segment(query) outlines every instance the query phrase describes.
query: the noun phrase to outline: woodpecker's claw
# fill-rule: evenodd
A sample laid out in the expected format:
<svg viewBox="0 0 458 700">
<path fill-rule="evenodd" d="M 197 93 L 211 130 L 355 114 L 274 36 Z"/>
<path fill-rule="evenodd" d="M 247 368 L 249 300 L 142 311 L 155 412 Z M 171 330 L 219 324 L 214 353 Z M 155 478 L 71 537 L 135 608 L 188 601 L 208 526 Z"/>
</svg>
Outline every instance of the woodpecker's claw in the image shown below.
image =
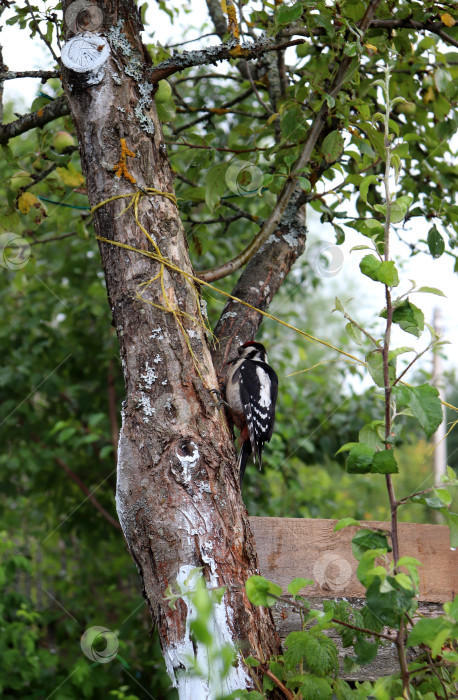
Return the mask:
<svg viewBox="0 0 458 700">
<path fill-rule="evenodd" d="M 215 404 L 215 408 L 221 408 L 222 406 L 229 407 L 228 403 L 223 399 L 220 391 L 216 389 L 210 389 L 210 392 L 215 394 L 219 401 Z"/>
</svg>

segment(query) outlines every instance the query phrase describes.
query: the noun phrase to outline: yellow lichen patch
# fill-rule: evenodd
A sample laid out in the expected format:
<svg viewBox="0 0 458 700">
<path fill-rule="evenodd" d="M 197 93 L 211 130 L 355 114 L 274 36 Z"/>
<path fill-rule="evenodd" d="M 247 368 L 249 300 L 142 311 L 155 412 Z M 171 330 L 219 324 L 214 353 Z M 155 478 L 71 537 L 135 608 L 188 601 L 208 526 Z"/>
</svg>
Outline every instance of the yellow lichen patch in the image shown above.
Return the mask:
<svg viewBox="0 0 458 700">
<path fill-rule="evenodd" d="M 232 1 L 226 3 L 226 12 L 228 19 L 228 29 L 233 38 L 238 42 L 240 38 L 240 30 L 238 25 L 235 6 Z"/>
<path fill-rule="evenodd" d="M 115 175 L 118 177 L 123 177 L 133 184 L 137 181 L 129 172 L 127 168 L 127 157 L 136 157 L 136 153 L 132 151 L 127 147 L 125 139 L 121 137 L 120 141 L 121 147 L 121 155 L 119 160 L 115 167 Z"/>
<path fill-rule="evenodd" d="M 456 20 L 448 13 L 443 13 L 440 17 L 442 22 L 448 27 L 452 27 L 456 24 Z"/>
<path fill-rule="evenodd" d="M 247 49 L 243 49 L 240 45 L 236 45 L 230 52 L 231 56 L 235 58 L 245 57 L 249 57 L 249 52 Z"/>
<path fill-rule="evenodd" d="M 230 112 L 230 110 L 229 109 L 219 108 L 210 108 L 208 111 L 214 114 L 221 115 Z"/>
</svg>

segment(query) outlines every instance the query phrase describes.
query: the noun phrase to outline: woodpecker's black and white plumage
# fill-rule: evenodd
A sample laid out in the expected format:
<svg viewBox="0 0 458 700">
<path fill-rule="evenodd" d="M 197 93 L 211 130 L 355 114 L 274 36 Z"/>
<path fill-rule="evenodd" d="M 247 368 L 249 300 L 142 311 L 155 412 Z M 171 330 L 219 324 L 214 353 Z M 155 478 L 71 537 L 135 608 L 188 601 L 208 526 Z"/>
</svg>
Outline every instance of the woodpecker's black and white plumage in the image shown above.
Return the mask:
<svg viewBox="0 0 458 700">
<path fill-rule="evenodd" d="M 260 342 L 246 342 L 238 350 L 238 356 L 228 361 L 230 368 L 227 374 L 226 391 L 226 398 L 235 424 L 241 431 L 241 447 L 238 460 L 240 483 L 242 482 L 248 458 L 252 452 L 254 460 L 258 462 L 260 470 L 262 465 L 262 454 L 264 443 L 270 441 L 273 430 L 278 389 L 278 378 L 274 370 L 268 365 L 266 349 Z"/>
</svg>

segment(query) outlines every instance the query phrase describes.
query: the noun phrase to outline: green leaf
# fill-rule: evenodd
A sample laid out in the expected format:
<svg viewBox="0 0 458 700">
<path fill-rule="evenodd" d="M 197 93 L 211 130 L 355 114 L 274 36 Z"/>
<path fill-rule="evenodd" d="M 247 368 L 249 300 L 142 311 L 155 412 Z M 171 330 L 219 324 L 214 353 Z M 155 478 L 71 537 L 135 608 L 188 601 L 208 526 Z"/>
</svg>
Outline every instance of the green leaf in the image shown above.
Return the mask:
<svg viewBox="0 0 458 700">
<path fill-rule="evenodd" d="M 411 630 L 407 640 L 407 647 L 417 646 L 421 644 L 425 644 L 430 647 L 439 633 L 446 631 L 447 633 L 450 631 L 451 627 L 450 623 L 442 617 L 436 618 L 425 618 L 418 621 Z"/>
<path fill-rule="evenodd" d="M 284 653 L 284 660 L 285 664 L 289 670 L 294 670 L 297 665 L 304 659 L 306 651 L 306 643 L 310 633 L 306 631 L 296 631 L 289 634 L 286 638 L 284 644 L 286 650 Z"/>
<path fill-rule="evenodd" d="M 424 286 L 423 286 L 416 290 L 417 292 L 421 292 L 433 294 L 444 297 L 446 297 L 446 296 L 441 290 L 434 287 Z"/>
<path fill-rule="evenodd" d="M 351 443 L 347 443 L 339 448 L 335 454 L 337 455 L 338 454 L 344 452 L 349 451 L 355 446 L 359 444 L 358 442 L 349 442 Z"/>
<path fill-rule="evenodd" d="M 337 160 L 342 153 L 344 148 L 344 141 L 342 136 L 340 132 L 335 130 L 329 133 L 324 140 L 322 145 L 322 149 L 326 162 L 331 163 Z"/>
<path fill-rule="evenodd" d="M 368 370 L 372 378 L 376 385 L 383 388 L 385 386 L 384 371 L 384 361 L 382 352 L 378 350 L 373 350 L 365 357 L 368 368 Z M 395 357 L 388 360 L 388 378 L 390 385 L 394 382 L 396 375 L 396 357 Z"/>
<path fill-rule="evenodd" d="M 302 128 L 301 115 L 300 107 L 295 103 L 289 102 L 282 113 L 281 120 L 281 128 L 283 139 L 291 139 L 293 136 L 298 134 Z"/>
<path fill-rule="evenodd" d="M 335 297 L 335 303 L 334 301 L 335 306 L 334 310 L 344 313 L 344 307 L 342 303 L 338 297 Z"/>
<path fill-rule="evenodd" d="M 384 449 L 385 442 L 384 441 L 384 421 L 376 420 L 362 427 L 358 434 L 360 442 L 368 444 L 375 450 L 380 449 Z"/>
<path fill-rule="evenodd" d="M 445 249 L 445 245 L 444 240 L 442 236 L 434 224 L 428 233 L 427 240 L 429 251 L 433 258 L 439 258 L 444 253 Z"/>
<path fill-rule="evenodd" d="M 443 604 L 444 610 L 447 616 L 454 620 L 456 622 L 458 622 L 458 594 L 453 601 L 449 601 Z"/>
<path fill-rule="evenodd" d="M 403 614 L 410 610 L 414 601 L 415 594 L 414 590 L 407 590 L 391 576 L 387 576 L 386 581 L 390 585 L 390 590 L 381 590 L 382 581 L 378 577 L 373 580 L 366 592 L 366 604 L 376 618 L 384 624 L 394 628 L 398 628 L 400 624 Z"/>
<path fill-rule="evenodd" d="M 221 195 L 224 193 L 227 187 L 225 179 L 225 175 L 227 170 L 227 164 L 223 163 L 213 167 L 208 171 L 206 179 L 205 195 L 205 199 L 208 209 L 212 212 L 217 204 L 219 203 Z"/>
<path fill-rule="evenodd" d="M 167 123 L 173 121 L 176 116 L 176 106 L 172 98 L 165 102 L 156 102 L 156 109 L 159 120 L 163 123 Z"/>
<path fill-rule="evenodd" d="M 417 503 L 425 505 L 436 510 L 443 511 L 444 507 L 442 500 L 436 497 L 427 497 L 418 495 L 414 495 L 409 499 L 413 503 Z"/>
<path fill-rule="evenodd" d="M 355 692 L 350 686 L 347 682 L 341 679 L 335 679 L 333 682 L 333 689 L 337 700 L 356 700 Z"/>
<path fill-rule="evenodd" d="M 307 193 L 311 191 L 311 184 L 309 180 L 307 178 L 303 177 L 299 177 L 299 184 L 303 191 Z"/>
<path fill-rule="evenodd" d="M 391 287 L 399 285 L 399 276 L 393 261 L 381 261 L 371 254 L 365 256 L 360 263 L 361 272 L 370 278 L 375 281 L 379 281 Z"/>
<path fill-rule="evenodd" d="M 444 515 L 448 525 L 450 529 L 450 546 L 456 548 L 458 547 L 458 514 L 452 513 L 445 508 L 444 507 L 441 511 Z"/>
<path fill-rule="evenodd" d="M 392 167 L 394 168 L 395 172 L 395 183 L 397 184 L 399 177 L 400 172 L 402 163 L 400 158 L 398 154 L 392 154 L 391 161 Z"/>
<path fill-rule="evenodd" d="M 354 645 L 354 650 L 357 656 L 356 661 L 359 665 L 362 665 L 370 663 L 376 658 L 379 646 L 379 642 L 369 642 L 365 640 L 363 636 L 358 636 L 357 641 Z"/>
<path fill-rule="evenodd" d="M 404 588 L 410 590 L 415 590 L 415 587 L 411 577 L 406 574 L 402 572 L 395 575 L 395 580 Z"/>
<path fill-rule="evenodd" d="M 246 582 L 246 591 L 248 598 L 254 605 L 270 607 L 275 604 L 276 599 L 269 595 L 282 596 L 282 588 L 276 584 L 258 575 L 252 575 Z"/>
<path fill-rule="evenodd" d="M 360 191 L 360 195 L 363 202 L 367 202 L 368 189 L 370 185 L 378 182 L 378 177 L 374 175 L 369 175 L 364 178 L 359 187 Z"/>
<path fill-rule="evenodd" d="M 446 506 L 450 506 L 452 500 L 452 496 L 450 492 L 446 489 L 434 489 L 433 494 Z"/>
<path fill-rule="evenodd" d="M 336 532 L 347 527 L 356 525 L 360 525 L 360 521 L 350 517 L 345 517 L 347 518 L 340 519 L 336 524 L 333 531 Z"/>
<path fill-rule="evenodd" d="M 438 390 L 427 383 L 416 387 L 408 387 L 404 386 L 399 388 L 398 393 L 401 403 L 407 406 L 418 421 L 429 439 L 436 431 L 443 419 L 443 412 Z"/>
<path fill-rule="evenodd" d="M 371 254 L 365 256 L 361 261 L 359 266 L 362 273 L 374 281 L 378 281 L 378 271 L 382 262 L 373 255 Z"/>
<path fill-rule="evenodd" d="M 377 279 L 381 282 L 390 287 L 398 286 L 399 282 L 399 278 L 397 270 L 394 261 L 383 261 L 380 265 L 377 274 Z"/>
<path fill-rule="evenodd" d="M 390 221 L 392 224 L 399 223 L 403 221 L 412 202 L 413 198 L 405 195 L 398 198 L 391 204 L 390 211 Z"/>
<path fill-rule="evenodd" d="M 331 678 L 329 680 L 312 675 L 308 675 L 304 677 L 302 684 L 301 682 L 300 690 L 304 698 L 313 698 L 313 700 L 331 700 L 333 695 L 333 691 L 330 684 Z"/>
<path fill-rule="evenodd" d="M 434 82 L 439 93 L 440 92 L 444 92 L 452 80 L 452 77 L 449 71 L 448 71 L 443 68 L 437 68 L 434 73 Z"/>
<path fill-rule="evenodd" d="M 381 566 L 375 567 L 375 559 L 382 557 L 386 554 L 386 549 L 381 548 L 379 549 L 370 549 L 365 551 L 362 555 L 356 572 L 358 580 L 367 588 L 370 584 L 376 575 L 377 576 L 383 579 L 386 575 L 386 570 Z"/>
<path fill-rule="evenodd" d="M 338 654 L 335 642 L 323 633 L 317 632 L 310 635 L 306 641 L 306 661 L 307 665 L 312 672 L 319 675 L 329 674 L 338 668 Z"/>
<path fill-rule="evenodd" d="M 260 666 L 260 661 L 254 657 L 250 655 L 245 658 L 244 659 L 244 663 L 247 665 L 251 667 L 256 667 Z"/>
<path fill-rule="evenodd" d="M 423 565 L 415 558 L 407 556 L 401 557 L 398 561 L 398 567 L 403 567 L 407 569 L 412 580 L 417 590 L 419 586 L 419 578 L 418 567 Z"/>
<path fill-rule="evenodd" d="M 417 337 L 419 337 L 424 329 L 424 313 L 407 299 L 397 304 L 396 303 L 393 313 L 393 322 L 399 325 L 404 331 Z M 381 317 L 386 318 L 386 310 L 383 310 L 380 314 Z"/>
<path fill-rule="evenodd" d="M 349 473 L 356 473 L 361 474 L 370 472 L 375 450 L 367 444 L 362 443 L 358 443 L 353 447 L 352 447 L 346 461 L 346 468 Z"/>
<path fill-rule="evenodd" d="M 303 2 L 296 2 L 293 6 L 281 5 L 276 13 L 275 18 L 275 22 L 277 26 L 286 25 L 299 20 L 302 14 L 303 8 Z"/>
<path fill-rule="evenodd" d="M 399 355 L 411 352 L 415 352 L 415 348 L 408 346 L 402 346 L 402 347 L 394 349 L 389 351 L 389 359 L 394 358 L 399 356 Z"/>
<path fill-rule="evenodd" d="M 383 450 L 385 451 L 376 452 L 371 467 L 371 473 L 389 474 L 398 473 L 398 467 L 392 450 Z"/>
<path fill-rule="evenodd" d="M 297 577 L 296 576 L 289 584 L 287 588 L 288 592 L 292 595 L 297 595 L 300 590 L 310 585 L 313 585 L 314 581 L 313 580 Z"/>
<path fill-rule="evenodd" d="M 206 620 L 199 617 L 190 623 L 190 629 L 191 633 L 195 640 L 202 643 L 206 645 L 210 645 L 213 641 L 213 637 L 208 629 Z"/>
<path fill-rule="evenodd" d="M 391 547 L 389 546 L 387 536 L 382 532 L 377 531 L 366 528 L 365 529 L 358 531 L 352 539 L 352 550 L 355 558 L 359 561 L 364 553 L 369 550 L 378 550 L 391 551 Z"/>
<path fill-rule="evenodd" d="M 348 335 L 353 341 L 359 345 L 361 345 L 363 341 L 362 334 L 358 327 L 353 324 L 354 323 L 350 322 L 346 324 L 346 331 Z"/>
</svg>

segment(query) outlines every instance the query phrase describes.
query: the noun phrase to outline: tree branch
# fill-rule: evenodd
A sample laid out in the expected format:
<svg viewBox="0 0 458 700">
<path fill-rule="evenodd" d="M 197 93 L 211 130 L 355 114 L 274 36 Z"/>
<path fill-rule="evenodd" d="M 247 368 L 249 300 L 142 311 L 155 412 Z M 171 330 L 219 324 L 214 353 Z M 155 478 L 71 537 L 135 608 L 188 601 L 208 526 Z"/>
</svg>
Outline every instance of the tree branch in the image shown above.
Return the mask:
<svg viewBox="0 0 458 700">
<path fill-rule="evenodd" d="M 211 270 L 199 272 L 199 278 L 207 282 L 213 282 L 241 268 L 261 247 L 275 231 L 296 188 L 296 179 L 301 171 L 310 160 L 317 141 L 325 124 L 328 113 L 328 104 L 325 100 L 310 129 L 309 134 L 301 154 L 296 162 L 286 183 L 278 197 L 277 202 L 269 217 L 255 238 L 238 256 L 218 267 Z M 344 57 L 339 67 L 333 83 L 328 93 L 332 97 L 336 97 L 347 78 L 349 69 L 352 61 L 351 57 Z M 381 0 L 371 0 L 364 16 L 360 23 L 359 27 L 362 37 L 367 30 L 375 11 Z"/>
<path fill-rule="evenodd" d="M 33 9 L 30 4 L 29 0 L 25 0 L 25 4 L 26 4 L 28 8 L 33 20 L 34 28 L 44 43 L 48 48 L 54 59 L 56 63 L 60 64 L 60 61 L 53 49 L 52 44 L 42 32 L 39 25 L 39 21 L 36 18 Z"/>
<path fill-rule="evenodd" d="M 180 54 L 176 54 L 171 58 L 156 65 L 149 68 L 149 79 L 155 83 L 185 69 L 195 66 L 213 64 L 220 61 L 235 59 L 253 59 L 258 58 L 266 53 L 273 51 L 278 51 L 293 46 L 304 43 L 302 39 L 276 44 L 270 40 L 263 39 L 256 42 L 252 42 L 238 45 L 233 41 L 223 44 L 198 51 L 188 52 L 184 52 Z"/>
<path fill-rule="evenodd" d="M 271 239 L 252 257 L 232 291 L 232 295 L 242 299 L 252 306 L 263 310 L 267 309 L 294 263 L 304 250 L 306 239 L 306 228 L 297 211 L 296 197 L 285 211 L 284 223 L 280 223 Z M 214 364 L 218 371 L 218 379 L 222 385 L 226 369 L 226 362 L 240 344 L 254 338 L 262 321 L 262 316 L 256 311 L 229 299 L 215 328 L 214 334 L 219 341 L 215 346 L 212 353 Z"/>
<path fill-rule="evenodd" d="M 0 80 L 6 80 L 24 78 L 39 78 L 43 82 L 49 79 L 54 78 L 58 78 L 60 74 L 58 71 L 42 71 L 38 70 L 34 71 L 11 71 L 7 70 L 9 71 L 0 72 Z"/>
<path fill-rule="evenodd" d="M 220 0 L 206 0 L 208 11 L 215 28 L 216 33 L 217 33 L 221 40 L 223 40 L 224 36 L 228 31 L 226 18 L 222 10 Z"/>
<path fill-rule="evenodd" d="M 65 96 L 61 96 L 50 103 L 43 108 L 35 112 L 24 115 L 15 121 L 5 125 L 0 126 L 0 145 L 6 144 L 10 139 L 19 135 L 33 128 L 41 127 L 54 120 L 62 116 L 68 115 L 70 112 Z"/>
</svg>

